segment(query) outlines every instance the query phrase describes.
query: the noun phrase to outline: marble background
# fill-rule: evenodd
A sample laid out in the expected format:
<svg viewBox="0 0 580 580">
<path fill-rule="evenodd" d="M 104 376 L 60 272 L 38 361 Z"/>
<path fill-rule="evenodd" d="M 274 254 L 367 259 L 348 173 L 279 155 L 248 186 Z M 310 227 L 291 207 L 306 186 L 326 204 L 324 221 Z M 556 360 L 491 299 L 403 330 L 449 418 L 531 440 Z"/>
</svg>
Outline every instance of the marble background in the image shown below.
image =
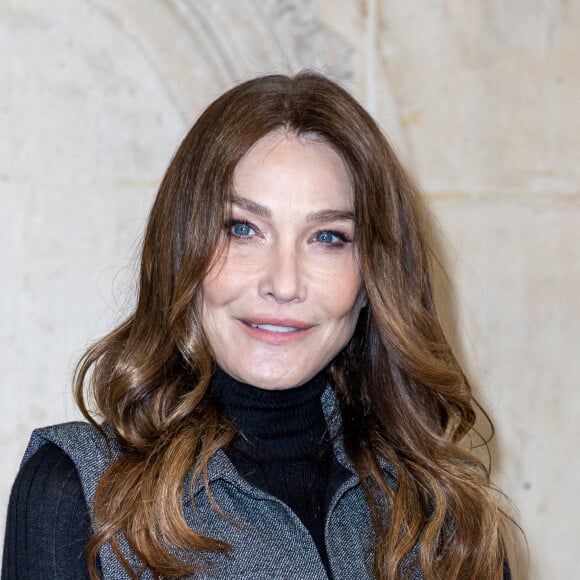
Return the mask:
<svg viewBox="0 0 580 580">
<path fill-rule="evenodd" d="M 0 0 L 0 281 L 1 464 L 0 515 L 3 521 L 9 490 L 32 427 L 77 418 L 69 388 L 72 367 L 85 346 L 112 326 L 131 307 L 140 235 L 162 173 L 182 136 L 205 105 L 235 82 L 263 72 L 291 72 L 307 66 L 328 72 L 353 91 L 378 119 L 428 199 L 438 225 L 440 255 L 454 289 L 454 299 L 442 301 L 450 335 L 498 429 L 492 447 L 495 479 L 510 497 L 529 544 L 529 563 L 523 554 L 518 578 L 540 579 L 579 578 L 578 541 L 580 534 L 580 466 L 576 447 L 580 441 L 580 349 L 577 344 L 580 327 L 580 63 L 580 2 L 569 0 L 497 0 L 404 2 L 397 0 L 152 0 Z"/>
</svg>

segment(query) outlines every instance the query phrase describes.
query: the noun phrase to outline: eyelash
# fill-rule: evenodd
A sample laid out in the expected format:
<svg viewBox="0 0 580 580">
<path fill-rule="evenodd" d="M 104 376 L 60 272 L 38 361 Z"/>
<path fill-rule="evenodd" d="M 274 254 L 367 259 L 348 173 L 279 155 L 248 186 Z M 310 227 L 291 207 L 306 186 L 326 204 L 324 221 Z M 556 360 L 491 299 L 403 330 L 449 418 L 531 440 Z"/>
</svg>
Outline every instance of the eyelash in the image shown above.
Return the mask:
<svg viewBox="0 0 580 580">
<path fill-rule="evenodd" d="M 331 248 L 336 248 L 341 247 L 348 243 L 353 242 L 347 235 L 342 232 L 337 231 L 333 230 L 321 230 L 316 233 L 314 237 L 318 237 L 318 235 L 323 234 L 329 234 L 334 237 L 338 238 L 339 242 L 329 242 L 331 243 L 318 242 Z"/>
<path fill-rule="evenodd" d="M 244 244 L 248 238 L 252 238 L 254 235 L 242 236 L 238 235 L 233 232 L 233 228 L 237 225 L 241 225 L 246 226 L 256 232 L 260 231 L 249 221 L 242 219 L 231 219 L 226 222 L 225 228 L 230 238 L 240 241 Z M 329 248 L 339 248 L 353 241 L 352 238 L 343 232 L 332 230 L 319 230 L 314 234 L 313 238 L 316 238 L 320 234 L 325 233 L 338 238 L 339 242 L 333 242 L 329 243 L 319 242 L 318 243 Z"/>
</svg>

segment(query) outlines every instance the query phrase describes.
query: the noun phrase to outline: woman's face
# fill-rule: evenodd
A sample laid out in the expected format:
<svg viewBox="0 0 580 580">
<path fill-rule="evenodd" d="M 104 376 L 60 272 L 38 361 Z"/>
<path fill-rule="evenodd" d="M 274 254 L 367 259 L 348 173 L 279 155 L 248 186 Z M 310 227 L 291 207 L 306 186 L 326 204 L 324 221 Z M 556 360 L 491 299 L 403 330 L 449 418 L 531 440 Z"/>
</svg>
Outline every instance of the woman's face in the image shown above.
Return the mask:
<svg viewBox="0 0 580 580">
<path fill-rule="evenodd" d="M 259 140 L 237 165 L 234 174 L 234 196 L 231 201 L 230 220 L 226 225 L 229 243 L 202 283 L 202 325 L 217 362 L 225 371 L 238 380 L 265 389 L 286 389 L 302 384 L 326 367 L 351 338 L 361 309 L 366 303 L 366 295 L 362 287 L 356 248 L 352 184 L 343 161 L 330 146 L 314 138 L 290 136 L 282 132 L 274 132 Z"/>
</svg>

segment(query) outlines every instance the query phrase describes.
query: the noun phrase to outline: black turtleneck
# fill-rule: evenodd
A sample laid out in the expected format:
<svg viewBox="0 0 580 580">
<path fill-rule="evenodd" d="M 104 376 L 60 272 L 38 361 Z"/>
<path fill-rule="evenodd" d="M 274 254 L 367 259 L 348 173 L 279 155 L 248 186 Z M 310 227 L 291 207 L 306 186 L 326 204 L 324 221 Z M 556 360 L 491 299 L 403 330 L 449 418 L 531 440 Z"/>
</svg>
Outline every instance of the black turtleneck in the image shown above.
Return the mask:
<svg viewBox="0 0 580 580">
<path fill-rule="evenodd" d="M 324 540 L 325 500 L 332 460 L 332 450 L 321 405 L 321 396 L 328 382 L 322 372 L 303 385 L 287 390 L 265 390 L 239 382 L 218 368 L 213 378 L 210 393 L 220 406 L 226 417 L 235 424 L 239 432 L 238 437 L 224 450 L 241 475 L 253 485 L 278 498 L 291 508 L 309 531 L 316 545 L 322 560 L 330 576 L 330 569 Z"/>
</svg>

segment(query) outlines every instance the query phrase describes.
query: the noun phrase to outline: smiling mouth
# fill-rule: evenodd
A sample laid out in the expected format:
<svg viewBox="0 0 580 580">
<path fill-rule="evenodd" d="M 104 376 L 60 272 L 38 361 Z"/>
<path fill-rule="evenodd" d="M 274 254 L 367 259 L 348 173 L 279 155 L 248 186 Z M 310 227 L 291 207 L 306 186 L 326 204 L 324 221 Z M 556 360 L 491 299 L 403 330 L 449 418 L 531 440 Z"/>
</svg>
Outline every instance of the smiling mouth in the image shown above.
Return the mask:
<svg viewBox="0 0 580 580">
<path fill-rule="evenodd" d="M 316 326 L 298 320 L 288 319 L 269 319 L 255 318 L 252 320 L 239 319 L 249 336 L 258 341 L 280 346 L 301 340 L 304 337 L 310 335 L 310 331 Z"/>
<path fill-rule="evenodd" d="M 288 326 L 283 326 L 267 324 L 261 324 L 247 323 L 250 327 L 272 332 L 283 333 L 294 332 L 302 329 L 296 327 Z"/>
</svg>

